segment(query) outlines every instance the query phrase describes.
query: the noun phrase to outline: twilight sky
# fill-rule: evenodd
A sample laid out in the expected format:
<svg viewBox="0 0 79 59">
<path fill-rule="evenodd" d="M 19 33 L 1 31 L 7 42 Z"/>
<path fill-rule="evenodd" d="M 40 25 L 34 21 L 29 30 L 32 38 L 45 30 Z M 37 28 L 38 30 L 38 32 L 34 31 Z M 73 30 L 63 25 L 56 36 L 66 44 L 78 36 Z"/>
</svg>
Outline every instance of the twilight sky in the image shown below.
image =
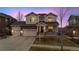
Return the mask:
<svg viewBox="0 0 79 59">
<path fill-rule="evenodd" d="M 46 14 L 51 12 L 57 15 L 58 16 L 57 20 L 60 24 L 59 16 L 60 8 L 62 7 L 0 7 L 0 12 L 3 13 L 13 16 L 15 18 L 17 18 L 19 10 L 24 16 L 27 14 L 31 12 L 34 12 L 38 14 L 39 13 L 46 13 Z M 79 15 L 79 7 L 68 7 L 70 8 L 65 7 L 64 9 L 63 7 L 63 13 L 66 9 L 67 11 L 63 19 L 63 27 L 67 25 L 69 23 L 67 21 L 70 15 Z M 25 18 L 24 17 L 24 19 L 25 19 Z"/>
</svg>

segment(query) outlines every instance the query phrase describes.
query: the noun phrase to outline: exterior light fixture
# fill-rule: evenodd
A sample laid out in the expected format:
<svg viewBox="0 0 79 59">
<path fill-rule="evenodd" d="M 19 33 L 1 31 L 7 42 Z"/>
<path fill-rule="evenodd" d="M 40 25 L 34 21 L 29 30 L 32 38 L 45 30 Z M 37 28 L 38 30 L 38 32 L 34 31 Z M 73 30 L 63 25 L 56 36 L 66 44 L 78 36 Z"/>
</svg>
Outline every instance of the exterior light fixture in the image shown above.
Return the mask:
<svg viewBox="0 0 79 59">
<path fill-rule="evenodd" d="M 74 29 L 73 32 L 73 36 L 75 36 L 76 31 Z"/>
<path fill-rule="evenodd" d="M 23 36 L 23 30 L 20 31 L 20 36 Z"/>
<path fill-rule="evenodd" d="M 14 31 L 15 30 L 11 30 L 12 34 Z"/>
</svg>

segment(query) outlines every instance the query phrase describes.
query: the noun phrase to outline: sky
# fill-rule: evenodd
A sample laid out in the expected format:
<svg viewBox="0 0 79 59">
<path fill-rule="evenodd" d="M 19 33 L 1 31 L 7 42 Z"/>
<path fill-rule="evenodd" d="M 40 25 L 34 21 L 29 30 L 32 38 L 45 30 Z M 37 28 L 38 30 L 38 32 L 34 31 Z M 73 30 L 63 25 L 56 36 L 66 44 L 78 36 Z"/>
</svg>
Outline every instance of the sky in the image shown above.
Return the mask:
<svg viewBox="0 0 79 59">
<path fill-rule="evenodd" d="M 57 19 L 58 23 L 59 21 L 59 27 L 60 25 L 60 11 L 61 7 L 0 7 L 0 13 L 4 13 L 12 16 L 15 18 L 17 18 L 19 10 L 22 15 L 23 13 L 23 16 L 27 15 L 28 13 L 33 12 L 37 14 L 42 13 L 46 13 L 47 14 L 51 12 L 56 15 L 58 16 Z M 64 13 L 67 9 L 67 11 L 64 16 L 63 19 L 63 26 L 64 28 L 67 24 L 68 26 L 68 20 L 70 15 L 79 15 L 79 7 L 64 7 L 62 12 Z M 25 21 L 25 16 L 23 20 Z"/>
</svg>

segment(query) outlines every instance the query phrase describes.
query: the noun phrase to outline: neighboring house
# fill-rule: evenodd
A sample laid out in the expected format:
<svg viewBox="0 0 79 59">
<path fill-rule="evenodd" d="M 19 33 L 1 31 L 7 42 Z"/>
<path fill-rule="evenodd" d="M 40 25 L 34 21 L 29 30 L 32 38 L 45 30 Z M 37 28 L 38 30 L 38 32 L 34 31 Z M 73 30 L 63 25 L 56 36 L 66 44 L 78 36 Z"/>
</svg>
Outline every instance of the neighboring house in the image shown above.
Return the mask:
<svg viewBox="0 0 79 59">
<path fill-rule="evenodd" d="M 17 20 L 12 17 L 6 14 L 2 13 L 0 13 L 0 36 L 9 35 L 11 35 L 11 26 L 10 25 Z"/>
<path fill-rule="evenodd" d="M 35 36 L 40 34 L 41 35 L 57 35 L 58 31 L 58 22 L 56 21 L 57 17 L 56 15 L 52 13 L 46 14 L 36 14 L 32 12 L 28 14 L 24 17 L 26 17 L 26 21 L 25 22 L 23 21 L 16 22 L 16 25 L 15 22 L 12 26 L 12 29 L 13 35 L 18 35 L 29 36 Z M 16 33 L 17 33 L 18 34 L 16 34 Z"/>
<path fill-rule="evenodd" d="M 69 24 L 66 28 L 65 26 L 66 30 L 66 34 L 70 36 L 73 36 L 78 37 L 79 35 L 79 16 L 75 15 L 71 15 L 69 18 L 68 22 Z"/>
</svg>

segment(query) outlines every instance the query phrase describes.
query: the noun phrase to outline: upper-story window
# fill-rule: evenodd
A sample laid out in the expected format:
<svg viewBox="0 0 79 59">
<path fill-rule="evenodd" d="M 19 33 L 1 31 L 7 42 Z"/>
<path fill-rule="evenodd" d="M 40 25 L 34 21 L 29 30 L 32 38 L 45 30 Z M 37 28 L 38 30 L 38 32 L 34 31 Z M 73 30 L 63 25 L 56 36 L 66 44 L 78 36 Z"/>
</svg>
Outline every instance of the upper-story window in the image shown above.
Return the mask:
<svg viewBox="0 0 79 59">
<path fill-rule="evenodd" d="M 74 18 L 73 23 L 76 24 L 76 19 L 75 20 Z"/>
<path fill-rule="evenodd" d="M 45 18 L 44 15 L 40 15 L 39 17 L 39 21 L 44 21 Z"/>
<path fill-rule="evenodd" d="M 77 19 L 73 18 L 75 19 L 72 19 L 68 22 L 71 24 L 76 24 L 77 22 L 76 23 Z"/>
<path fill-rule="evenodd" d="M 30 22 L 35 22 L 35 16 L 32 16 L 30 20 Z"/>
<path fill-rule="evenodd" d="M 48 18 L 48 22 L 53 22 L 54 21 L 53 18 L 49 17 Z"/>
<path fill-rule="evenodd" d="M 6 22 L 8 22 L 8 19 L 5 19 Z"/>
</svg>

